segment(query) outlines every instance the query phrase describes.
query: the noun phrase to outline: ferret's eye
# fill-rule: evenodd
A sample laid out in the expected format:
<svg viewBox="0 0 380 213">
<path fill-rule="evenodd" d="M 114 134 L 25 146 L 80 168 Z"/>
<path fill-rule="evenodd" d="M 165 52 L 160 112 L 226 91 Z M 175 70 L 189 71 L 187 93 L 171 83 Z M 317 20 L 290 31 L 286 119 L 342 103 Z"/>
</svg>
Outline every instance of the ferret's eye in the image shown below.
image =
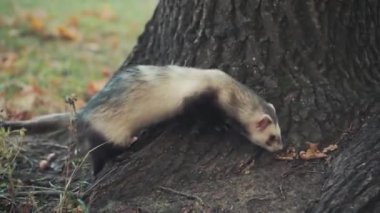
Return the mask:
<svg viewBox="0 0 380 213">
<path fill-rule="evenodd" d="M 269 141 L 274 141 L 276 139 L 275 135 L 271 135 L 270 134 Z"/>
</svg>

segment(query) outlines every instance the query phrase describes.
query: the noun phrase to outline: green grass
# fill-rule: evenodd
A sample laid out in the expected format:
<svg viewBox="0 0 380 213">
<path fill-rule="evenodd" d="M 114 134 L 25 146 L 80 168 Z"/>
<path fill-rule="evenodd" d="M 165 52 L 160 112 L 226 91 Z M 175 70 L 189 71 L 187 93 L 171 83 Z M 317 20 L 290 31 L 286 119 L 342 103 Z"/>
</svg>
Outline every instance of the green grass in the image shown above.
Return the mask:
<svg viewBox="0 0 380 213">
<path fill-rule="evenodd" d="M 10 197 L 8 199 L 15 200 L 15 191 L 16 189 L 15 184 L 16 180 L 13 177 L 13 173 L 16 167 L 16 159 L 19 153 L 22 148 L 19 141 L 25 134 L 25 130 L 15 131 L 10 131 L 3 129 L 5 128 L 0 128 L 0 198 Z M 0 212 L 6 211 L 12 209 L 12 207 L 5 207 L 0 205 Z M 10 136 L 14 136 L 15 140 L 11 141 L 9 140 Z"/>
<path fill-rule="evenodd" d="M 109 1 L 95 0 L 85 0 L 81 1 L 75 0 L 12 0 L 0 0 L 0 54 L 15 53 L 17 58 L 10 68 L 0 68 L 0 104 L 12 102 L 12 97 L 18 94 L 18 88 L 34 84 L 44 91 L 43 95 L 53 100 L 59 100 L 63 97 L 74 93 L 84 100 L 86 88 L 89 82 L 97 81 L 106 77 L 101 73 L 105 70 L 113 72 L 120 66 L 135 44 L 138 36 L 143 31 L 145 24 L 151 16 L 156 5 L 157 0 L 130 0 L 126 1 L 114 0 Z M 57 38 L 57 28 L 67 23 L 71 19 L 79 20 L 78 31 L 82 37 L 76 41 L 69 41 Z M 42 14 L 46 17 L 43 20 L 46 31 L 44 35 L 32 29 L 30 22 L 26 19 L 26 14 Z M 93 14 L 107 11 L 107 7 L 117 18 L 110 20 Z M 34 108 L 35 114 L 41 114 L 48 111 L 49 105 L 41 105 Z M 45 34 L 51 34 L 54 36 L 46 36 Z"/>
</svg>

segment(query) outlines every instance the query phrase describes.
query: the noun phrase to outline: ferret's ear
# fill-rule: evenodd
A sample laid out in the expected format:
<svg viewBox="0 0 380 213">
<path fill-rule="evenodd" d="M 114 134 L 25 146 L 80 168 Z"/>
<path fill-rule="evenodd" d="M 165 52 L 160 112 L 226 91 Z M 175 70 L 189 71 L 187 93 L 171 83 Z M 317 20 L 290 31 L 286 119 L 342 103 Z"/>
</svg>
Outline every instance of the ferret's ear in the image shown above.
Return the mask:
<svg viewBox="0 0 380 213">
<path fill-rule="evenodd" d="M 267 114 L 263 114 L 258 120 L 256 123 L 256 128 L 260 131 L 262 131 L 266 129 L 272 122 L 272 121 L 269 115 Z"/>
<path fill-rule="evenodd" d="M 273 104 L 272 103 L 268 103 L 268 107 L 269 105 L 276 113 L 276 110 Z"/>
</svg>

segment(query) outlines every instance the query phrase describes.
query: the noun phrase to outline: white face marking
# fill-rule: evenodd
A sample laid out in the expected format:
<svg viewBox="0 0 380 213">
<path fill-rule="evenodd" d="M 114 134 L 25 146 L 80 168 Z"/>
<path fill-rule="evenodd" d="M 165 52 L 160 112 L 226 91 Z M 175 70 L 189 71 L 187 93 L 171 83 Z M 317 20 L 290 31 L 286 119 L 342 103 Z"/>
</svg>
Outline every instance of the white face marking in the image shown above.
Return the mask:
<svg viewBox="0 0 380 213">
<path fill-rule="evenodd" d="M 269 115 L 265 114 L 261 114 L 260 116 L 256 116 L 256 117 L 252 122 L 249 127 L 249 138 L 251 142 L 271 152 L 281 151 L 279 150 L 283 149 L 283 145 L 281 135 L 281 130 L 278 124 L 274 124 L 272 120 Z"/>
</svg>

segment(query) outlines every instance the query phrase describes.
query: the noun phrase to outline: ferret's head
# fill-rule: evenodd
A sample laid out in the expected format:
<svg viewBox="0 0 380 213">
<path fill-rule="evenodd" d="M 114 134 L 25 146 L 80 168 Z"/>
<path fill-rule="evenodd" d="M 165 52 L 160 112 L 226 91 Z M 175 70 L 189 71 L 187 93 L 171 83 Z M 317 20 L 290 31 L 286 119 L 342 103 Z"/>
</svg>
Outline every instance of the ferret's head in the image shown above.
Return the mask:
<svg viewBox="0 0 380 213">
<path fill-rule="evenodd" d="M 277 117 L 275 109 L 273 105 L 269 103 L 263 103 L 262 109 L 251 118 L 247 129 L 248 133 L 248 137 L 251 142 L 271 152 L 275 152 L 279 151 L 283 149 L 283 144 L 281 136 L 281 130 L 279 126 Z"/>
</svg>

